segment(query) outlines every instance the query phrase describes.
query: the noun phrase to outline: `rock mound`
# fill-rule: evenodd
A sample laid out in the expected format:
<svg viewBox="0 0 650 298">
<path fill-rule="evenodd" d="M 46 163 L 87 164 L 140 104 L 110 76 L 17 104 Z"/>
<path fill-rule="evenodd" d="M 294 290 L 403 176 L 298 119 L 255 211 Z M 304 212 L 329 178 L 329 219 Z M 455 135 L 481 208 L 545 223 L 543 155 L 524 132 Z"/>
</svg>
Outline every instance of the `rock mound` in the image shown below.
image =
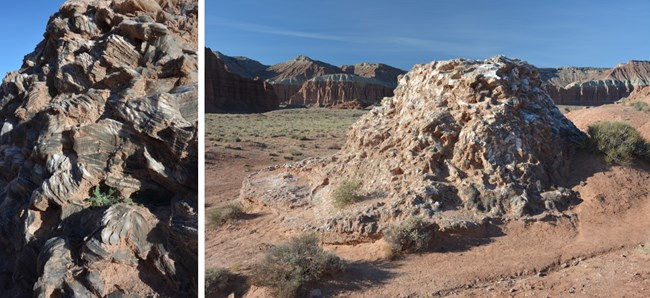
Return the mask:
<svg viewBox="0 0 650 298">
<path fill-rule="evenodd" d="M 360 241 L 380 237 L 383 229 L 393 221 L 416 215 L 435 223 L 440 230 L 471 227 L 479 224 L 488 217 L 517 218 L 544 213 L 560 212 L 572 203 L 573 195 L 570 190 L 559 187 L 568 168 L 575 145 L 584 141 L 585 136 L 561 114 L 545 91 L 537 69 L 521 61 L 496 56 L 485 61 L 453 60 L 416 66 L 401 78 L 394 97 L 388 98 L 353 125 L 346 144 L 340 152 L 331 158 L 306 160 L 281 167 L 273 167 L 251 175 L 245 182 L 241 194 L 242 201 L 250 205 L 273 209 L 282 214 L 286 224 L 301 229 L 313 229 L 325 233 L 325 241 L 336 243 Z M 364 200 L 341 210 L 332 205 L 331 194 L 338 186 L 349 180 L 361 181 Z"/>
<path fill-rule="evenodd" d="M 196 0 L 174 0 L 157 2 L 150 0 L 72 0 L 65 3 L 49 20 L 43 40 L 25 59 L 21 70 L 7 74 L 0 88 L 0 184 L 3 190 L 0 194 L 0 244 L 0 283 L 4 295 L 14 297 L 37 296 L 41 297 L 144 296 L 191 296 L 197 293 L 197 212 L 198 208 L 197 187 L 197 76 L 198 6 Z"/>
</svg>

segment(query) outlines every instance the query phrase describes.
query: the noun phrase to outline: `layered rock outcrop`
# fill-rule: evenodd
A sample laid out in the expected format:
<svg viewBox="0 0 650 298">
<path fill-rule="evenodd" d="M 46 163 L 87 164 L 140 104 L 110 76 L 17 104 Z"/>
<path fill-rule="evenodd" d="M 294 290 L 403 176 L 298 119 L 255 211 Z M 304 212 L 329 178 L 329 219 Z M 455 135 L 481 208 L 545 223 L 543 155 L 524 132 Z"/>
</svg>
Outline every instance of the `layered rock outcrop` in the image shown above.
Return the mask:
<svg viewBox="0 0 650 298">
<path fill-rule="evenodd" d="M 387 87 L 379 81 L 375 79 L 362 77 L 348 74 L 333 74 L 315 77 L 305 82 L 301 85 L 299 90 L 290 97 L 288 102 L 291 104 L 299 104 L 307 106 L 318 106 L 325 107 L 340 106 L 352 102 L 357 104 L 361 107 L 377 104 L 377 100 L 392 95 L 394 88 Z"/>
<path fill-rule="evenodd" d="M 212 52 L 209 48 L 205 48 L 205 63 L 206 67 L 205 80 L 205 100 L 206 112 L 264 112 L 279 108 L 279 103 L 273 88 L 270 83 L 259 80 L 254 80 L 243 77 L 236 73 L 247 73 L 243 68 L 231 61 L 232 66 L 227 69 L 223 59 L 224 55 Z M 236 69 L 232 72 L 228 69 Z M 227 59 L 236 60 L 232 58 L 228 57 Z"/>
<path fill-rule="evenodd" d="M 266 66 L 254 60 L 244 57 L 230 57 L 215 51 L 215 56 L 222 61 L 226 70 L 243 78 L 251 80 L 262 80 L 271 85 L 280 103 L 310 106 L 322 106 L 326 107 L 337 106 L 363 107 L 376 104 L 385 97 L 393 95 L 393 91 L 397 84 L 397 77 L 405 72 L 399 69 L 383 64 L 362 63 L 354 65 L 344 65 L 339 67 L 315 60 L 305 56 L 299 56 L 292 60 L 270 66 Z M 207 67 L 206 76 L 210 75 L 210 80 L 206 79 L 206 84 L 216 85 L 223 84 L 216 81 L 214 67 Z"/>
<path fill-rule="evenodd" d="M 631 61 L 625 64 L 618 65 L 610 69 L 594 68 L 575 68 L 541 69 L 542 76 L 548 83 L 545 88 L 549 94 L 557 104 L 578 105 L 598 105 L 612 103 L 631 94 L 636 89 L 650 85 L 650 62 L 646 61 Z"/>
<path fill-rule="evenodd" d="M 157 2 L 150 0 L 69 0 L 48 21 L 43 41 L 25 59 L 20 71 L 9 73 L 0 86 L 0 184 L 2 188 L 0 195 L 0 284 L 3 296 L 13 297 L 174 296 L 193 296 L 197 294 L 198 246 L 197 219 L 198 206 L 197 107 L 198 92 L 197 79 L 198 4 L 196 0 L 173 0 Z"/>
<path fill-rule="evenodd" d="M 270 209 L 284 216 L 284 223 L 294 228 L 321 231 L 327 243 L 348 243 L 381 237 L 388 224 L 412 216 L 419 216 L 430 222 L 441 231 L 480 225 L 487 218 L 517 218 L 540 214 L 555 214 L 567 208 L 574 201 L 573 192 L 560 186 L 566 174 L 576 145 L 584 141 L 585 135 L 561 114 L 543 88 L 543 82 L 536 68 L 521 61 L 497 56 L 484 61 L 454 60 L 417 65 L 400 80 L 394 97 L 384 99 L 381 104 L 353 125 L 344 148 L 333 157 L 308 159 L 296 163 L 272 167 L 250 175 L 244 183 L 240 197 L 244 203 L 253 207 Z M 365 200 L 340 210 L 334 207 L 331 194 L 340 185 L 349 180 L 361 181 Z"/>
</svg>

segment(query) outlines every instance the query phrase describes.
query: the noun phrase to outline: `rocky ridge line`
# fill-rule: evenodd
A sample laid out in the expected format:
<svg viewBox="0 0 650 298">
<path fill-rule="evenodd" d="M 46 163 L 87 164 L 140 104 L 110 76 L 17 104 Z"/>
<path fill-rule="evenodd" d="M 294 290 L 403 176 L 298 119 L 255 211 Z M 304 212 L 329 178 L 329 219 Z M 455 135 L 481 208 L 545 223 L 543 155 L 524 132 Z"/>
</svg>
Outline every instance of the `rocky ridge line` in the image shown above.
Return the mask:
<svg viewBox="0 0 650 298">
<path fill-rule="evenodd" d="M 541 69 L 543 78 L 548 82 L 546 90 L 554 100 L 556 104 L 575 105 L 598 105 L 611 103 L 628 96 L 637 89 L 650 85 L 650 61 L 638 61 L 632 60 L 627 63 L 618 65 L 610 69 L 598 68 L 577 68 Z"/>
<path fill-rule="evenodd" d="M 227 71 L 231 73 L 250 80 L 262 80 L 272 85 L 274 91 L 280 103 L 330 107 L 335 106 L 352 106 L 363 107 L 377 103 L 386 96 L 392 96 L 397 82 L 397 77 L 405 72 L 399 69 L 383 64 L 362 63 L 354 65 L 344 65 L 339 67 L 303 56 L 299 56 L 289 61 L 269 66 L 264 65 L 254 60 L 244 57 L 231 57 L 215 51 L 215 56 L 222 60 Z"/>
</svg>

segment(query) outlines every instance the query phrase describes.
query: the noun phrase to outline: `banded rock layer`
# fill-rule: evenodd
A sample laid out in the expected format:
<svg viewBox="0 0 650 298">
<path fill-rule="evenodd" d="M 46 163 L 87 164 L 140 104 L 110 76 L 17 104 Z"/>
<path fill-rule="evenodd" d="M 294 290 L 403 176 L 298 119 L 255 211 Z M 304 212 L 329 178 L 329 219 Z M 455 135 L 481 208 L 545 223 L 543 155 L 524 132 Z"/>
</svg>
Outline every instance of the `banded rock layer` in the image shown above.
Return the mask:
<svg viewBox="0 0 650 298">
<path fill-rule="evenodd" d="M 250 79 L 240 75 L 244 70 L 235 66 L 233 71 L 227 69 L 222 55 L 216 54 L 208 48 L 205 49 L 206 69 L 205 86 L 206 112 L 264 112 L 279 108 L 279 103 L 277 97 L 271 84 L 263 81 Z M 229 57 L 226 59 L 233 59 Z"/>
<path fill-rule="evenodd" d="M 536 68 L 521 61 L 497 56 L 484 61 L 454 60 L 417 65 L 400 80 L 394 97 L 384 99 L 381 104 L 355 123 L 349 133 L 346 145 L 333 157 L 307 159 L 297 163 L 271 167 L 251 175 L 245 181 L 239 199 L 253 208 L 270 209 L 282 215 L 285 224 L 296 229 L 321 231 L 324 235 L 324 241 L 332 243 L 352 243 L 380 238 L 388 225 L 411 216 L 420 216 L 442 231 L 468 228 L 480 225 L 489 218 L 508 219 L 561 212 L 573 203 L 574 195 L 570 190 L 558 187 L 566 175 L 575 146 L 586 138 L 584 134 L 562 115 L 543 88 L 543 82 Z M 332 192 L 345 181 L 361 181 L 364 200 L 343 209 L 334 208 L 332 201 Z"/>
<path fill-rule="evenodd" d="M 25 59 L 20 71 L 9 73 L 0 86 L 0 182 L 3 190 L 0 194 L 0 283 L 4 296 L 83 297 L 118 295 L 147 296 L 189 296 L 197 294 L 197 212 L 198 208 L 197 187 L 197 72 L 198 8 L 196 0 L 69 0 L 49 19 L 43 41 Z M 96 203 L 112 192 L 113 206 L 94 207 L 88 199 L 94 196 Z"/>
<path fill-rule="evenodd" d="M 598 68 L 575 68 L 571 67 L 555 69 L 541 69 L 542 76 L 547 82 L 546 90 L 557 104 L 578 105 L 598 105 L 612 103 L 629 95 L 635 90 L 650 85 L 650 62 L 646 61 L 631 61 L 627 63 L 618 65 L 610 69 Z"/>
<path fill-rule="evenodd" d="M 262 80 L 271 85 L 280 103 L 310 106 L 321 106 L 325 107 L 338 106 L 352 106 L 363 107 L 379 103 L 384 97 L 393 95 L 393 91 L 396 86 L 397 77 L 406 72 L 383 64 L 362 63 L 354 65 L 344 65 L 339 67 L 315 60 L 305 56 L 299 56 L 289 61 L 269 66 L 264 65 L 254 60 L 244 57 L 230 57 L 215 51 L 214 56 L 221 60 L 228 72 L 250 80 Z M 211 74 L 213 67 L 207 67 L 206 77 L 211 76 L 211 82 L 205 82 L 209 85 L 220 85 L 219 78 Z M 208 97 L 208 105 L 210 102 L 212 97 Z M 239 87 L 243 89 L 250 89 L 247 87 Z"/>
</svg>

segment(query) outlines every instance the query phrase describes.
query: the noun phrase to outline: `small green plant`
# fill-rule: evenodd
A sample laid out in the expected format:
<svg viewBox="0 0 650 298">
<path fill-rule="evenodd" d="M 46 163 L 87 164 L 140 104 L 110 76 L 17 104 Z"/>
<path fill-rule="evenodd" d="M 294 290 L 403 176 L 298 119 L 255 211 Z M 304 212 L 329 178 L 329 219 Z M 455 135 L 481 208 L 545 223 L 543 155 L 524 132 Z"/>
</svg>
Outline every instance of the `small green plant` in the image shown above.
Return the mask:
<svg viewBox="0 0 650 298">
<path fill-rule="evenodd" d="M 648 159 L 650 147 L 634 128 L 623 122 L 600 122 L 588 127 L 588 132 L 591 138 L 592 146 L 604 155 L 606 163 L 615 163 L 623 165 L 629 164 L 633 157 L 639 157 L 644 159 Z"/>
<path fill-rule="evenodd" d="M 650 104 L 640 101 L 636 101 L 632 103 L 633 108 L 637 111 L 646 112 L 646 113 L 650 113 Z"/>
<path fill-rule="evenodd" d="M 335 255 L 325 251 L 319 246 L 317 236 L 313 234 L 308 234 L 294 238 L 287 243 L 271 248 L 262 261 L 255 266 L 253 270 L 252 279 L 253 284 L 260 286 L 270 287 L 275 297 L 297 297 L 306 286 L 319 281 L 328 276 L 332 276 L 337 273 L 343 271 L 345 267 L 345 263 Z"/>
<path fill-rule="evenodd" d="M 210 220 L 213 224 L 217 225 L 221 225 L 229 221 L 237 218 L 241 218 L 245 213 L 241 204 L 237 202 L 233 202 L 215 208 L 211 211 L 210 216 Z"/>
<path fill-rule="evenodd" d="M 344 181 L 334 190 L 332 194 L 332 198 L 334 206 L 338 208 L 342 208 L 349 205 L 359 201 L 361 197 L 360 196 L 360 183 L 356 181 Z"/>
<path fill-rule="evenodd" d="M 132 203 L 132 200 L 129 198 L 123 198 L 115 195 L 115 189 L 109 188 L 107 192 L 102 192 L 99 186 L 95 186 L 92 196 L 87 199 L 92 207 L 102 207 L 111 206 L 118 203 L 122 202 L 127 203 Z"/>
<path fill-rule="evenodd" d="M 398 225 L 388 227 L 384 232 L 384 237 L 388 244 L 388 255 L 390 258 L 406 253 L 410 253 L 423 251 L 428 247 L 430 242 L 433 237 L 433 230 L 432 224 L 426 222 L 419 217 L 409 217 Z"/>
<path fill-rule="evenodd" d="M 227 269 L 223 268 L 211 268 L 206 270 L 205 277 L 205 289 L 206 293 L 211 294 L 228 294 L 225 291 L 232 288 L 236 278 L 236 276 Z"/>
</svg>

